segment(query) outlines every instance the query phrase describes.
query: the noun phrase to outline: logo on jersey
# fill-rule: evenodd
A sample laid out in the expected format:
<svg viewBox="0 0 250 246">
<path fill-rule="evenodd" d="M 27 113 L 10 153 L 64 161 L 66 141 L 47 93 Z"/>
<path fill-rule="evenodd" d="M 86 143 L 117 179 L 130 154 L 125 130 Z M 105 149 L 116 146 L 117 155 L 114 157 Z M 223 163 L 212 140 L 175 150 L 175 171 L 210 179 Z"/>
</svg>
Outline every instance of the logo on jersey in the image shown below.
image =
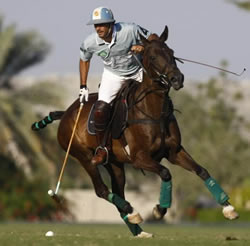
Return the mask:
<svg viewBox="0 0 250 246">
<path fill-rule="evenodd" d="M 106 51 L 102 51 L 99 53 L 97 54 L 103 58 L 107 57 L 108 53 Z"/>
</svg>

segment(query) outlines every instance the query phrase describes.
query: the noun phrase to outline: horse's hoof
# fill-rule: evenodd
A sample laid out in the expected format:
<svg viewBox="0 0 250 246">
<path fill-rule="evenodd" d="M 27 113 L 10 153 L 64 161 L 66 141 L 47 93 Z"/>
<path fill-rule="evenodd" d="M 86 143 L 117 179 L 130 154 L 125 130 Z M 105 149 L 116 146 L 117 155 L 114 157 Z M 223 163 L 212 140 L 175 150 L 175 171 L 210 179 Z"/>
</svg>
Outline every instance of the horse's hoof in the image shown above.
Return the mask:
<svg viewBox="0 0 250 246">
<path fill-rule="evenodd" d="M 129 222 L 133 224 L 139 224 L 143 222 L 143 220 L 141 216 L 138 212 L 134 210 L 133 213 L 130 214 L 129 213 L 127 217 Z"/>
<path fill-rule="evenodd" d="M 157 205 L 153 208 L 153 209 L 152 213 L 154 217 L 156 220 L 160 220 L 163 219 L 164 215 L 166 214 L 167 210 L 166 208 L 161 208 L 159 204 Z"/>
<path fill-rule="evenodd" d="M 224 207 L 223 208 L 222 212 L 224 216 L 224 217 L 230 220 L 233 220 L 239 218 L 239 214 L 235 211 L 235 209 L 232 205 L 228 205 Z"/>
<path fill-rule="evenodd" d="M 153 234 L 142 231 L 141 233 L 136 236 L 136 238 L 152 238 L 153 236 Z"/>
</svg>

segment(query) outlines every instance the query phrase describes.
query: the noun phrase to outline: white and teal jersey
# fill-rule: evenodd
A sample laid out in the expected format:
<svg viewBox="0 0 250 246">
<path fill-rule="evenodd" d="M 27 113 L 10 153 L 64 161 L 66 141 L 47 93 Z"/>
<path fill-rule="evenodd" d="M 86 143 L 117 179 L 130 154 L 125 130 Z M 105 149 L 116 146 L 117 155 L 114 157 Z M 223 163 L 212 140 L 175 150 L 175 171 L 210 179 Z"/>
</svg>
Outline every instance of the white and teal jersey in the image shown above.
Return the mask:
<svg viewBox="0 0 250 246">
<path fill-rule="evenodd" d="M 133 55 L 129 52 L 132 46 L 140 43 L 140 34 L 146 38 L 149 38 L 150 32 L 143 28 L 138 25 L 131 23 L 115 23 L 113 33 L 112 39 L 111 43 L 107 43 L 102 39 L 98 37 L 97 33 L 92 34 L 87 37 L 82 44 L 80 50 L 80 58 L 84 61 L 88 61 L 92 58 L 93 54 L 101 57 L 103 61 L 105 68 L 114 73 L 120 76 L 128 76 L 137 72 L 140 68 L 138 64 L 132 56 Z"/>
</svg>

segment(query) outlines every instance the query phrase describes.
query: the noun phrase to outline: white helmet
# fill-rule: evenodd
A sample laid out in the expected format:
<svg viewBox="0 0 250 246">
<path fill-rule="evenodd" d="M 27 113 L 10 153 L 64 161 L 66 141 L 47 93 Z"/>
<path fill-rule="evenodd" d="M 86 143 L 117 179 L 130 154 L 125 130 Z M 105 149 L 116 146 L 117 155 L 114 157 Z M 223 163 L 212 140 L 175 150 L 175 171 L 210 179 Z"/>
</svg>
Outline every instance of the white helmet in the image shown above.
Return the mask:
<svg viewBox="0 0 250 246">
<path fill-rule="evenodd" d="M 88 25 L 97 24 L 114 23 L 115 21 L 112 11 L 108 8 L 104 7 L 99 7 L 95 9 L 94 10 L 91 16 L 91 20 L 86 24 Z"/>
</svg>

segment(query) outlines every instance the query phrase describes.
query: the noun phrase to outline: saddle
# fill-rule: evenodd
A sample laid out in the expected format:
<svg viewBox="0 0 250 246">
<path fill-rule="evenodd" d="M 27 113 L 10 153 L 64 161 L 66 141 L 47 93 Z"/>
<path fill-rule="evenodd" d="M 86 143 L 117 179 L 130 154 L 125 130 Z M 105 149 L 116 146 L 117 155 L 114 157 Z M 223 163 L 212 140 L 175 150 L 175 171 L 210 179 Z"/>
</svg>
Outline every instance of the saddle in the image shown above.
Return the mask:
<svg viewBox="0 0 250 246">
<path fill-rule="evenodd" d="M 111 137 L 114 139 L 119 139 L 127 126 L 128 115 L 129 103 L 129 96 L 133 94 L 138 86 L 139 82 L 132 80 L 127 80 L 119 91 L 116 97 L 111 103 L 111 116 L 112 114 L 107 130 L 111 133 Z M 87 128 L 89 134 L 91 135 L 95 135 L 94 116 L 94 112 L 95 104 L 93 104 L 89 114 Z"/>
</svg>

